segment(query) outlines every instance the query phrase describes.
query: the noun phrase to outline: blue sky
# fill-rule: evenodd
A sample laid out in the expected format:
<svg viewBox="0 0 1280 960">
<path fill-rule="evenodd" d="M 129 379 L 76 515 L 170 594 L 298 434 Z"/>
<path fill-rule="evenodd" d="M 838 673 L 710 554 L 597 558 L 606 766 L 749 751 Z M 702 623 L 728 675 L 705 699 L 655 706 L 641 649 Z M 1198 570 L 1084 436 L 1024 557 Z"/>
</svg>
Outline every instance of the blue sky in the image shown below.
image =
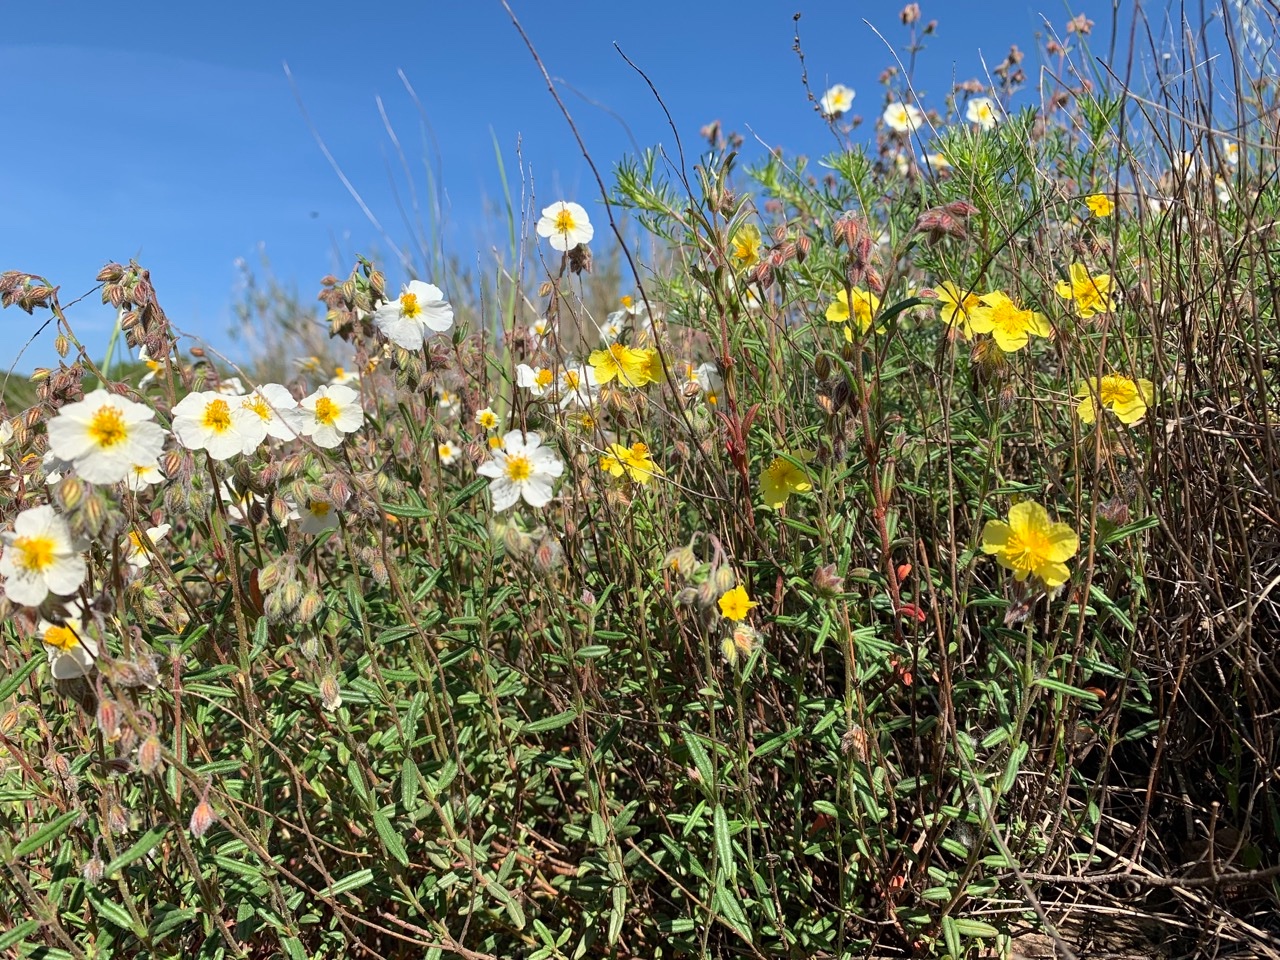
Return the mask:
<svg viewBox="0 0 1280 960">
<path fill-rule="evenodd" d="M 324 273 L 349 271 L 353 252 L 387 251 L 316 145 L 281 65 L 288 63 L 311 120 L 393 239 L 405 241 L 388 173 L 405 189 L 374 99 L 381 96 L 424 190 L 422 158 L 428 155 L 445 196 L 447 250 L 467 262 L 488 265 L 491 245 L 505 246 L 489 212 L 501 191 L 493 138 L 514 178 L 518 144 L 540 206 L 565 197 L 593 209 L 594 184 L 525 47 L 498 0 L 273 3 L 230 0 L 205 5 L 136 0 L 126 4 L 9 0 L 0 59 L 0 87 L 9 103 L 22 104 L 23 135 L 8 134 L 0 158 L 0 268 L 41 272 L 61 286 L 64 302 L 85 293 L 102 263 L 136 256 L 150 270 L 167 313 L 183 330 L 226 348 L 238 257 L 255 263 L 261 246 L 279 275 L 310 299 Z M 614 40 L 648 74 L 667 102 L 688 151 L 697 153 L 699 127 L 710 120 L 796 152 L 821 153 L 832 148 L 831 134 L 807 104 L 791 39 L 797 10 L 810 81 L 816 93 L 837 80 L 858 90 L 854 111 L 873 117 L 883 101 L 878 76 L 892 56 L 864 19 L 901 46 L 900 3 L 881 0 L 762 0 L 570 4 L 513 0 L 513 6 L 553 75 L 573 86 L 562 91 L 596 161 L 607 168 L 632 148 L 620 115 L 640 145 L 673 144 L 660 108 L 613 47 Z M 1059 31 L 1073 12 L 1096 19 L 1095 52 L 1106 53 L 1110 1 L 924 0 L 923 16 L 940 20 L 917 73 L 926 104 L 940 106 L 953 81 L 983 75 L 1016 42 L 1032 59 L 1045 14 Z M 72 327 L 99 353 L 115 318 L 94 296 L 71 311 Z M 8 369 L 36 322 L 14 309 L 0 317 L 9 332 L 0 351 L 0 369 Z M 54 359 L 49 332 L 17 362 L 23 371 Z M 402 70 L 421 98 L 425 125 L 396 71 Z M 394 263 L 387 264 L 393 284 L 404 278 Z"/>
</svg>

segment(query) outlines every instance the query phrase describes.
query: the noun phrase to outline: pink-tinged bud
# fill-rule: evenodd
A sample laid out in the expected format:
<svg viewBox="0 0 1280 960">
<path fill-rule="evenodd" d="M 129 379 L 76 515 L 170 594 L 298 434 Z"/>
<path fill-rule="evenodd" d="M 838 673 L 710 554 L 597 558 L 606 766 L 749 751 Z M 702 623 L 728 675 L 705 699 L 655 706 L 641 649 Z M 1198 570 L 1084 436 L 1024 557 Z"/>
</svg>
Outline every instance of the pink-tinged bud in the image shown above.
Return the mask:
<svg viewBox="0 0 1280 960">
<path fill-rule="evenodd" d="M 866 273 L 866 283 L 869 289 L 878 296 L 883 296 L 886 286 L 882 275 L 873 267 L 868 267 Z"/>
<path fill-rule="evenodd" d="M 153 733 L 145 739 L 138 749 L 138 767 L 144 775 L 153 775 L 160 771 L 163 761 L 161 744 L 157 736 Z"/>
<path fill-rule="evenodd" d="M 189 828 L 192 835 L 197 839 L 201 838 L 216 821 L 217 817 L 212 807 L 207 800 L 202 799 L 195 808 L 190 819 Z"/>
<path fill-rule="evenodd" d="M 92 887 L 101 881 L 105 869 L 105 865 L 101 858 L 96 855 L 85 863 L 82 869 L 82 875 L 87 885 Z"/>
<path fill-rule="evenodd" d="M 107 826 L 112 835 L 122 835 L 128 833 L 130 828 L 128 815 L 121 805 L 113 802 L 108 805 L 107 814 Z"/>
<path fill-rule="evenodd" d="M 905 25 L 910 25 L 915 23 L 921 18 L 921 13 L 919 4 L 914 2 L 906 5 L 899 14 L 901 22 Z"/>
<path fill-rule="evenodd" d="M 124 275 L 125 268 L 120 263 L 109 262 L 101 269 L 96 277 L 96 282 L 118 282 Z"/>
<path fill-rule="evenodd" d="M 864 729 L 859 725 L 855 724 L 842 735 L 841 742 L 841 750 L 843 754 L 852 756 L 855 760 L 862 761 L 866 759 L 867 738 Z"/>
<path fill-rule="evenodd" d="M 99 703 L 96 716 L 97 725 L 105 738 L 109 743 L 115 740 L 120 736 L 119 711 L 117 704 L 112 700 L 104 697 Z"/>
<path fill-rule="evenodd" d="M 559 543 L 549 536 L 540 542 L 534 552 L 533 561 L 536 568 L 543 573 L 548 573 L 558 566 L 563 557 L 563 552 Z"/>
<path fill-rule="evenodd" d="M 978 208 L 972 203 L 966 200 L 958 200 L 946 204 L 943 208 L 945 211 L 953 216 L 966 219 L 972 216 L 978 212 Z"/>
<path fill-rule="evenodd" d="M 862 219 L 852 212 L 845 212 L 833 224 L 834 239 L 837 246 L 845 245 L 852 250 L 857 244 L 860 237 L 864 232 Z"/>
<path fill-rule="evenodd" d="M 836 564 L 828 564 L 817 569 L 813 575 L 812 586 L 818 595 L 825 598 L 832 598 L 845 592 L 845 586 L 843 578 L 838 574 Z"/>
<path fill-rule="evenodd" d="M 804 263 L 811 250 L 812 244 L 812 240 L 806 235 L 802 235 L 796 241 L 796 257 L 799 263 Z"/>
<path fill-rule="evenodd" d="M 78 507 L 83 500 L 85 491 L 83 483 L 78 477 L 66 476 L 60 482 L 57 488 L 57 497 L 64 512 L 69 512 Z"/>
<path fill-rule="evenodd" d="M 323 595 L 317 590 L 312 588 L 304 593 L 296 609 L 296 621 L 300 623 L 311 623 L 323 609 L 324 605 Z"/>
</svg>

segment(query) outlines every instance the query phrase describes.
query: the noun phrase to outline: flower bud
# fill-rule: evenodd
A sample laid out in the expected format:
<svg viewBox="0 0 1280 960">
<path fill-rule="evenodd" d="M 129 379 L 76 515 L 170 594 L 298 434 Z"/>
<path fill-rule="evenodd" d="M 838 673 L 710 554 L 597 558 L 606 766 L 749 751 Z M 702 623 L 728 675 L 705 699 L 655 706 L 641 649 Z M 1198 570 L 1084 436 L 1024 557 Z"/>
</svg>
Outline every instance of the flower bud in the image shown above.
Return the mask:
<svg viewBox="0 0 1280 960">
<path fill-rule="evenodd" d="M 726 564 L 718 566 L 713 570 L 708 582 L 711 582 L 718 596 L 732 589 L 738 581 L 731 567 Z"/>
<path fill-rule="evenodd" d="M 56 491 L 59 502 L 64 512 L 69 512 L 75 509 L 82 502 L 84 495 L 84 484 L 78 477 L 66 476 L 60 482 Z"/>
<path fill-rule="evenodd" d="M 687 578 L 693 573 L 697 566 L 697 558 L 691 546 L 687 545 L 671 549 L 664 558 L 663 567 L 683 577 Z"/>
<path fill-rule="evenodd" d="M 190 819 L 189 828 L 192 835 L 198 839 L 202 837 L 217 819 L 212 807 L 206 799 L 202 799 L 195 808 Z"/>
<path fill-rule="evenodd" d="M 120 737 L 120 717 L 118 705 L 109 698 L 103 697 L 99 702 L 96 717 L 97 725 L 102 734 L 109 743 Z"/>
<path fill-rule="evenodd" d="M 128 833 L 130 828 L 127 812 L 120 804 L 112 802 L 108 805 L 106 818 L 109 831 L 114 835 L 122 835 Z"/>
<path fill-rule="evenodd" d="M 161 769 L 163 760 L 161 743 L 155 733 L 147 737 L 139 747 L 137 757 L 138 766 L 143 774 L 150 775 L 158 773 Z"/>
<path fill-rule="evenodd" d="M 324 605 L 323 596 L 314 587 L 304 593 L 296 608 L 295 620 L 300 623 L 311 623 L 323 609 Z"/>
<path fill-rule="evenodd" d="M 845 589 L 843 578 L 838 575 L 836 564 L 828 564 L 817 569 L 813 576 L 812 585 L 816 593 L 820 596 L 829 599 L 844 593 Z"/>
</svg>

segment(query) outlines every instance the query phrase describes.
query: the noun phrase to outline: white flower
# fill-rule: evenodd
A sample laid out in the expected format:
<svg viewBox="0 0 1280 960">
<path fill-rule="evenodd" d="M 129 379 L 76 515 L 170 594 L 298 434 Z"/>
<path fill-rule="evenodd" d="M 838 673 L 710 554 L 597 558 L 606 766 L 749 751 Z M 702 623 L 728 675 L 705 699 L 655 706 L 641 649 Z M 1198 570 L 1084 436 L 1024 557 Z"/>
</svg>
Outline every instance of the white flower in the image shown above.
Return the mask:
<svg viewBox="0 0 1280 960">
<path fill-rule="evenodd" d="M 339 522 L 337 512 L 332 503 L 322 499 L 314 499 L 309 501 L 301 511 L 301 520 L 300 529 L 305 534 L 316 535 L 330 529 L 338 528 Z"/>
<path fill-rule="evenodd" d="M 913 132 L 921 126 L 924 120 L 922 112 L 915 105 L 898 102 L 889 105 L 884 112 L 883 121 L 890 129 L 900 133 L 906 133 Z"/>
<path fill-rule="evenodd" d="M 540 434 L 533 432 L 523 435 L 518 429 L 507 433 L 502 440 L 502 448 L 494 451 L 493 458 L 480 466 L 476 472 L 491 479 L 490 489 L 496 511 L 506 510 L 522 497 L 532 507 L 542 507 L 551 500 L 553 481 L 563 473 L 564 465 L 550 449 L 542 447 Z"/>
<path fill-rule="evenodd" d="M 151 420 L 155 412 L 149 407 L 98 388 L 81 401 L 64 406 L 48 425 L 49 449 L 57 458 L 71 463 L 81 478 L 92 483 L 112 483 L 125 479 L 133 464 L 157 459 L 163 447 L 165 436 L 163 429 Z"/>
<path fill-rule="evenodd" d="M 10 470 L 7 460 L 3 452 L 4 448 L 12 437 L 14 432 L 12 425 L 8 419 L 0 420 L 0 476 L 7 474 Z"/>
<path fill-rule="evenodd" d="M 348 370 L 341 366 L 335 367 L 333 378 L 329 380 L 330 385 L 346 385 L 359 383 L 361 375 L 357 372 Z"/>
<path fill-rule="evenodd" d="M 45 478 L 46 485 L 52 486 L 58 484 L 64 475 L 72 469 L 72 465 L 55 456 L 51 450 L 47 450 L 42 458 L 42 468 Z"/>
<path fill-rule="evenodd" d="M 486 407 L 477 411 L 475 415 L 475 423 L 483 429 L 487 431 L 491 431 L 497 429 L 500 423 L 498 415 L 490 407 Z"/>
<path fill-rule="evenodd" d="M 139 360 L 147 366 L 148 372 L 143 376 L 139 382 L 139 390 L 145 387 L 156 379 L 159 373 L 163 368 L 163 363 L 150 357 L 149 353 L 144 345 L 139 351 Z"/>
<path fill-rule="evenodd" d="M 1224 140 L 1223 145 L 1223 154 L 1228 164 L 1232 166 L 1238 166 L 1240 158 L 1239 144 L 1230 140 Z"/>
<path fill-rule="evenodd" d="M 5 577 L 4 594 L 14 603 L 33 607 L 41 604 L 50 592 L 63 597 L 73 594 L 83 583 L 87 570 L 82 553 L 85 546 L 73 538 L 66 523 L 51 506 L 44 505 L 26 510 L 16 517 L 13 530 L 0 535 L 4 550 L 0 557 L 0 576 Z"/>
<path fill-rule="evenodd" d="M 555 333 L 555 325 L 549 318 L 541 317 L 530 326 L 529 331 L 534 349 L 540 350 L 545 347 L 547 343 Z"/>
<path fill-rule="evenodd" d="M 146 543 L 137 532 L 132 530 L 128 534 L 128 544 L 125 557 L 126 563 L 135 569 L 142 569 L 151 565 L 151 547 L 167 536 L 171 529 L 171 525 L 166 523 L 147 528 L 146 533 Z"/>
<path fill-rule="evenodd" d="M 435 392 L 437 399 L 437 412 L 442 416 L 447 416 L 456 413 L 460 408 L 461 404 L 461 400 L 458 394 L 454 393 L 443 387 L 437 386 Z"/>
<path fill-rule="evenodd" d="M 44 646 L 53 678 L 63 680 L 89 676 L 93 672 L 99 652 L 99 645 L 89 632 L 89 627 L 84 618 L 81 605 L 74 600 L 65 605 L 66 615 L 60 624 L 41 618 L 37 626 L 38 634 Z"/>
<path fill-rule="evenodd" d="M 718 404 L 723 387 L 723 380 L 718 367 L 714 362 L 704 362 L 692 370 L 691 378 L 708 404 L 713 405 Z"/>
<path fill-rule="evenodd" d="M 999 119 L 994 101 L 988 97 L 975 97 L 969 101 L 966 112 L 966 120 L 976 124 L 983 130 L 989 130 L 995 127 Z"/>
<path fill-rule="evenodd" d="M 126 489 L 134 493 L 141 493 L 151 486 L 163 482 L 165 478 L 157 463 L 133 465 L 125 480 Z"/>
<path fill-rule="evenodd" d="M 616 341 L 624 331 L 628 311 L 624 309 L 613 312 L 607 315 L 605 322 L 600 326 L 599 331 L 602 345 L 607 346 Z"/>
<path fill-rule="evenodd" d="M 460 454 L 460 450 L 458 446 L 455 442 L 448 440 L 440 442 L 437 446 L 437 454 L 442 464 L 446 466 L 450 466 L 456 462 Z"/>
<path fill-rule="evenodd" d="M 258 387 L 241 399 L 241 406 L 250 413 L 249 421 L 256 418 L 260 421 L 265 435 L 282 440 L 291 440 L 299 434 L 298 402 L 287 388 L 279 384 L 269 383 Z M 252 447 L 243 452 L 248 453 L 252 451 Z"/>
<path fill-rule="evenodd" d="M 321 448 L 334 448 L 342 442 L 344 435 L 359 429 L 364 422 L 364 414 L 359 402 L 359 395 L 347 386 L 321 386 L 317 391 L 302 400 L 299 405 L 303 412 L 301 426 L 301 433 Z"/>
<path fill-rule="evenodd" d="M 595 369 L 589 365 L 570 361 L 565 364 L 558 381 L 559 405 L 562 410 L 574 406 L 589 407 L 593 405 L 599 392 Z"/>
<path fill-rule="evenodd" d="M 555 373 L 550 369 L 543 367 L 535 368 L 523 363 L 517 366 L 516 370 L 518 387 L 529 390 L 534 397 L 542 397 L 554 388 L 556 381 Z"/>
<path fill-rule="evenodd" d="M 378 307 L 373 316 L 373 323 L 390 341 L 407 350 L 419 350 L 423 345 L 427 331 L 446 332 L 452 327 L 454 318 L 453 309 L 443 296 L 443 292 L 436 285 L 414 280 L 404 286 L 400 298 Z"/>
<path fill-rule="evenodd" d="M 835 84 L 826 91 L 820 101 L 820 106 L 825 116 L 836 117 L 851 109 L 855 93 L 854 89 L 842 84 Z"/>
<path fill-rule="evenodd" d="M 1214 176 L 1215 192 L 1219 203 L 1225 205 L 1230 203 L 1232 199 L 1231 190 L 1226 180 L 1220 176 Z"/>
<path fill-rule="evenodd" d="M 951 171 L 952 165 L 945 155 L 938 153 L 925 154 L 924 160 L 926 165 L 936 174 L 942 174 Z"/>
<path fill-rule="evenodd" d="M 314 355 L 303 358 L 297 358 L 293 361 L 301 373 L 308 374 L 317 374 L 321 373 L 323 368 L 320 358 Z"/>
<path fill-rule="evenodd" d="M 218 383 L 214 391 L 222 396 L 235 397 L 241 396 L 245 392 L 243 384 L 239 377 L 233 376 Z"/>
<path fill-rule="evenodd" d="M 190 394 L 174 406 L 172 413 L 172 429 L 180 444 L 188 450 L 205 450 L 214 460 L 223 461 L 239 453 L 252 451 L 266 436 L 266 428 L 259 416 L 245 406 L 237 396 L 226 396 L 215 391 L 204 391 Z"/>
<path fill-rule="evenodd" d="M 536 231 L 539 236 L 548 238 L 552 248 L 559 251 L 566 252 L 581 244 L 589 243 L 593 237 L 594 231 L 584 208 L 577 203 L 559 201 L 542 210 L 542 215 L 536 226 Z"/>
<path fill-rule="evenodd" d="M 623 311 L 630 315 L 635 315 L 645 308 L 643 300 L 639 300 L 629 295 L 625 295 L 620 298 L 620 303 Z"/>
</svg>

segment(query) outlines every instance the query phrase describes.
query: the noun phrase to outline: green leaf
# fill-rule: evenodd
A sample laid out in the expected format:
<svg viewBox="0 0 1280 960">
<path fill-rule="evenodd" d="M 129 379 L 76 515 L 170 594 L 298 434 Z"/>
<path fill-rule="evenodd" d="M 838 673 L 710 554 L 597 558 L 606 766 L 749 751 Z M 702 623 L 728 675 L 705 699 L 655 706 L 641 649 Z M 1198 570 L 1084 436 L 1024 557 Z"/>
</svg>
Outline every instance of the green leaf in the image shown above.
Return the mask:
<svg viewBox="0 0 1280 960">
<path fill-rule="evenodd" d="M 80 810 L 71 810 L 61 815 L 37 831 L 14 848 L 13 853 L 14 857 L 22 857 L 33 852 L 64 833 L 69 829 L 82 814 Z"/>
<path fill-rule="evenodd" d="M 403 866 L 409 866 L 409 859 L 403 841 L 387 816 L 380 810 L 375 810 L 372 815 L 374 826 L 387 851 Z"/>
<path fill-rule="evenodd" d="M 123 930 L 136 933 L 133 918 L 125 908 L 116 902 L 105 897 L 97 889 L 89 889 L 87 896 L 93 906 L 95 914 L 107 920 Z"/>
<path fill-rule="evenodd" d="M 108 863 L 104 869 L 104 877 L 110 879 L 120 870 L 132 863 L 145 856 L 160 843 L 170 829 L 168 825 L 153 828 L 145 833 L 131 846 L 124 852 Z"/>
<path fill-rule="evenodd" d="M 1048 678 L 1037 678 L 1032 684 L 1064 695 L 1085 700 L 1092 703 L 1099 703 L 1100 699 L 1095 693 L 1060 681 Z"/>
<path fill-rule="evenodd" d="M 32 659 L 0 685 L 0 702 L 8 699 L 37 667 L 42 662 L 42 658 L 37 657 Z"/>
<path fill-rule="evenodd" d="M 577 716 L 577 711 L 571 708 L 562 713 L 525 724 L 521 728 L 521 733 L 542 733 L 557 730 L 571 723 Z"/>
<path fill-rule="evenodd" d="M 355 872 L 318 892 L 320 897 L 335 896 L 361 887 L 373 881 L 374 875 L 372 869 L 366 868 Z"/>
<path fill-rule="evenodd" d="M 713 817 L 714 833 L 716 850 L 724 872 L 731 878 L 736 877 L 736 862 L 726 813 L 722 804 L 717 803 L 714 808 Z"/>
<path fill-rule="evenodd" d="M 42 920 L 28 920 L 19 924 L 6 933 L 0 934 L 0 951 L 3 951 L 15 945 L 29 934 L 34 932 L 42 926 Z"/>
<path fill-rule="evenodd" d="M 683 738 L 688 750 L 692 761 L 701 778 L 704 789 L 711 790 L 714 785 L 714 773 L 710 759 L 700 739 L 691 731 L 687 729 L 683 732 Z"/>
<path fill-rule="evenodd" d="M 518 903 L 510 893 L 498 883 L 490 880 L 485 882 L 485 889 L 493 898 L 501 903 L 513 925 L 518 929 L 522 929 L 526 922 L 523 912 Z"/>
<path fill-rule="evenodd" d="M 966 918 L 958 918 L 953 921 L 956 929 L 961 935 L 971 937 L 994 938 L 999 935 L 998 929 L 987 923 L 978 920 Z"/>
<path fill-rule="evenodd" d="M 958 928 L 955 919 L 949 916 L 944 916 L 941 920 L 941 928 L 948 951 L 952 958 L 962 958 L 964 954 Z"/>
</svg>

